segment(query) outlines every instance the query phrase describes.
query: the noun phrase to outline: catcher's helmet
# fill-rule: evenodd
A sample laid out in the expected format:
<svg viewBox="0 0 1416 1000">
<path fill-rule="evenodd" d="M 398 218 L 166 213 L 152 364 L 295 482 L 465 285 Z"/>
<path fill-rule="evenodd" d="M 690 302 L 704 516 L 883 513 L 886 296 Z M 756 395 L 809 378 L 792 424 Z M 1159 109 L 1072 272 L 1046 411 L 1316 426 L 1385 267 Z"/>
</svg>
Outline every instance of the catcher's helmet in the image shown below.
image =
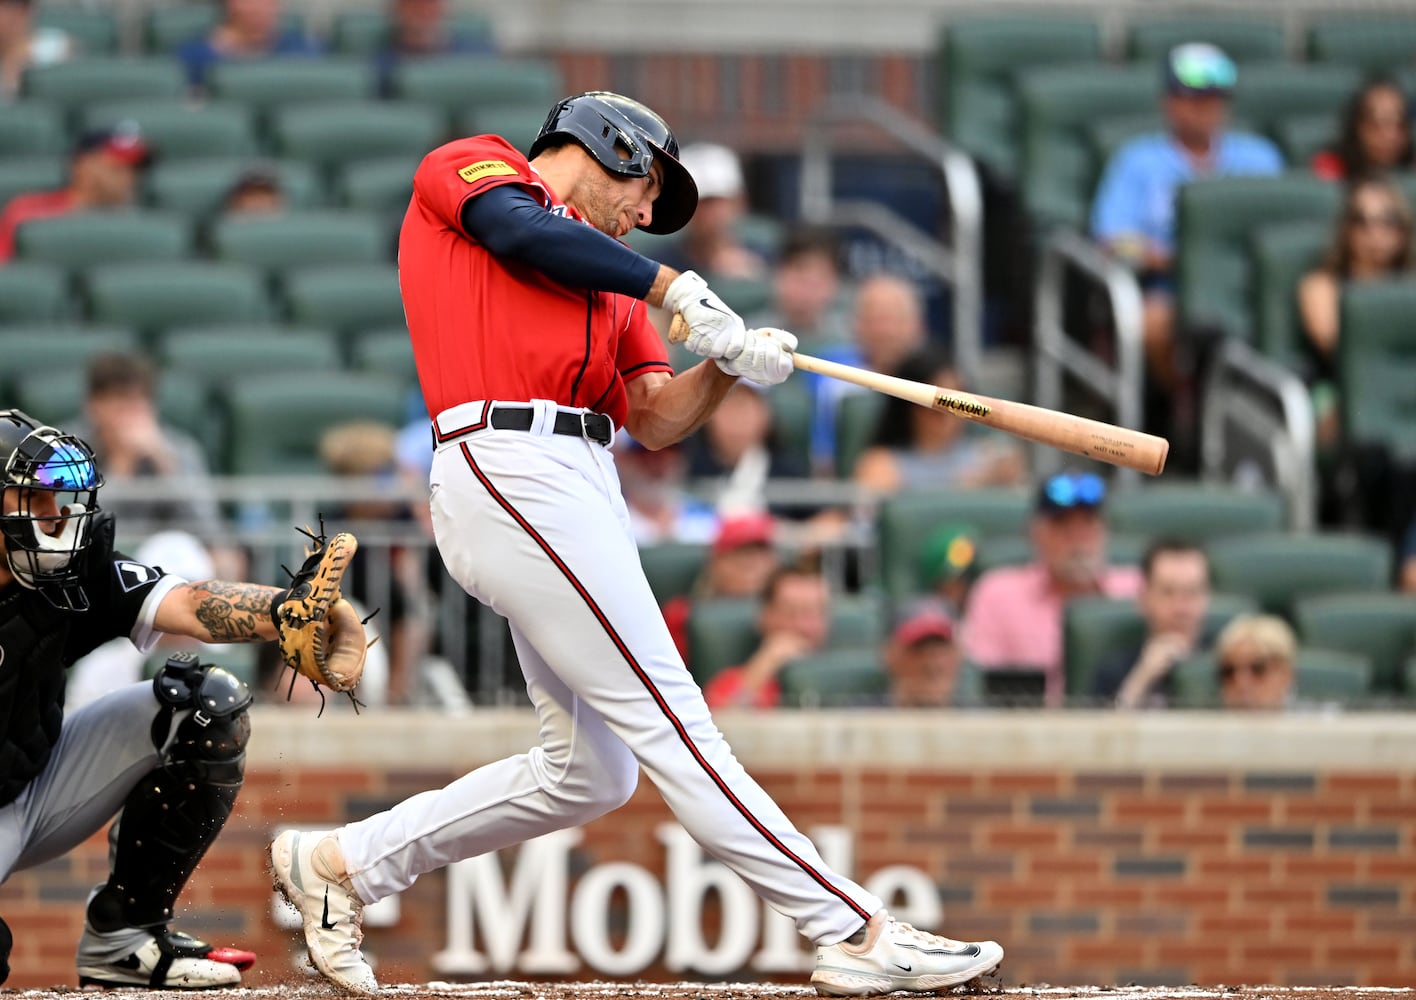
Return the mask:
<svg viewBox="0 0 1416 1000">
<path fill-rule="evenodd" d="M 652 223 L 642 228 L 653 234 L 669 234 L 681 229 L 695 213 L 698 200 L 697 187 L 687 169 L 678 161 L 679 146 L 668 124 L 647 106 L 612 92 L 596 91 L 565 98 L 551 110 L 530 150 L 530 159 L 552 146 L 571 140 L 581 145 L 609 172 L 630 177 L 646 177 L 655 158 L 661 163 L 664 186 L 654 202 Z M 619 151 L 628 152 L 628 160 Z"/>
<path fill-rule="evenodd" d="M 22 586 L 41 592 L 56 608 L 81 611 L 89 606 L 80 585 L 81 557 L 93 541 L 93 520 L 99 510 L 95 496 L 103 481 L 97 469 L 92 449 L 83 440 L 43 424 L 19 409 L 0 410 L 0 532 L 4 538 L 8 567 Z M 44 530 L 44 525 L 59 522 L 62 528 L 54 536 Z"/>
</svg>

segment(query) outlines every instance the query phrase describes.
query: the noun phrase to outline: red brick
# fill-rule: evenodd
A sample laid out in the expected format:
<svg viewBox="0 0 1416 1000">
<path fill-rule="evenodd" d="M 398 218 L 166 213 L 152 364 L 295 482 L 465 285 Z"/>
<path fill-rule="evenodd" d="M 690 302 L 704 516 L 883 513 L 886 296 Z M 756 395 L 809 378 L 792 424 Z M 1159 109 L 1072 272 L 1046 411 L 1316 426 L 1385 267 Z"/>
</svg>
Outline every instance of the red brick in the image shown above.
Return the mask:
<svg viewBox="0 0 1416 1000">
<path fill-rule="evenodd" d="M 1026 792 L 1059 794 L 1063 789 L 1063 776 L 1055 772 L 1002 771 L 986 775 L 983 782 L 984 788 L 991 793 L 1019 793 Z"/>
<path fill-rule="evenodd" d="M 1356 964 L 1386 964 L 1394 966 L 1400 963 L 1404 949 L 1402 944 L 1395 942 L 1384 943 L 1348 940 L 1337 943 L 1332 943 L 1327 946 L 1331 959 Z"/>
<path fill-rule="evenodd" d="M 983 843 L 988 850 L 1036 850 L 1041 849 L 1056 851 L 1060 846 L 1060 829 L 1056 827 L 1042 826 L 995 825 L 986 828 L 983 835 Z"/>
<path fill-rule="evenodd" d="M 1283 877 L 1297 879 L 1356 879 L 1358 870 L 1358 859 L 1350 854 L 1334 855 L 1330 854 L 1309 856 L 1285 856 L 1278 859 L 1279 869 Z"/>
<path fill-rule="evenodd" d="M 1241 798 L 1206 798 L 1199 800 L 1199 819 L 1204 824 L 1221 822 L 1240 823 L 1270 823 L 1275 817 L 1277 800 L 1257 797 Z"/>
<path fill-rule="evenodd" d="M 1202 962 L 1228 962 L 1232 956 L 1231 948 L 1221 941 L 1183 942 L 1161 940 L 1157 948 L 1156 956 L 1159 963 L 1167 965 L 1187 964 Z"/>
<path fill-rule="evenodd" d="M 1317 938 L 1310 944 L 1285 943 L 1253 943 L 1243 942 L 1239 944 L 1241 958 L 1246 962 L 1273 962 L 1283 964 L 1317 964 L 1319 942 Z"/>
<path fill-rule="evenodd" d="M 1101 858 L 1081 856 L 1074 854 L 1034 854 L 1024 857 L 1024 873 L 1034 877 L 1062 877 L 1071 876 L 1092 879 L 1100 877 L 1103 868 Z"/>
<path fill-rule="evenodd" d="M 1232 831 L 1224 828 L 1174 829 L 1161 829 L 1155 837 L 1155 847 L 1160 850 L 1180 850 L 1200 848 L 1225 848 L 1232 845 L 1236 838 Z"/>
<path fill-rule="evenodd" d="M 1287 885 L 1282 883 L 1267 886 L 1246 884 L 1240 888 L 1240 899 L 1244 905 L 1282 907 L 1316 905 L 1319 899 L 1319 887 L 1315 885 Z"/>
<path fill-rule="evenodd" d="M 1215 857 L 1201 856 L 1197 861 L 1198 874 L 1204 877 L 1227 878 L 1268 878 L 1273 870 L 1273 861 L 1264 855 L 1241 857 Z"/>
<path fill-rule="evenodd" d="M 1109 968 L 1115 968 L 1120 965 L 1139 966 L 1146 964 L 1147 941 L 1108 940 L 1106 941 L 1073 941 L 1067 951 L 1071 962 L 1082 963 L 1097 963 Z"/>
<path fill-rule="evenodd" d="M 1376 854 L 1371 854 L 1364 858 L 1361 866 L 1367 878 L 1373 879 L 1416 880 L 1416 857 L 1406 856 L 1399 857 Z"/>
<path fill-rule="evenodd" d="M 1200 936 L 1211 935 L 1218 939 L 1237 938 L 1254 938 L 1267 939 L 1272 935 L 1273 919 L 1270 913 L 1262 911 L 1242 911 L 1236 912 L 1226 911 L 1215 913 L 1199 913 L 1196 924 Z"/>
<path fill-rule="evenodd" d="M 1399 799 L 1402 788 L 1401 774 L 1389 772 L 1335 772 L 1326 775 L 1326 788 L 1332 792 L 1358 792 L 1393 800 Z"/>
<path fill-rule="evenodd" d="M 1144 886 L 1138 884 L 1097 882 L 1080 884 L 1073 887 L 1071 897 L 1074 906 L 1083 907 L 1136 908 L 1143 906 L 1145 895 Z"/>
<path fill-rule="evenodd" d="M 1362 820 L 1361 807 L 1358 801 L 1350 799 L 1317 799 L 1297 798 L 1284 800 L 1279 812 L 1278 822 L 1296 825 L 1311 823 L 1353 824 Z"/>
<path fill-rule="evenodd" d="M 1416 820 L 1416 801 L 1409 800 L 1403 801 L 1394 801 L 1381 799 L 1371 802 L 1368 807 L 1372 821 L 1391 821 Z"/>
<path fill-rule="evenodd" d="M 1331 911 L 1321 910 L 1295 911 L 1287 910 L 1280 914 L 1281 926 L 1285 932 L 1306 934 L 1351 936 L 1356 933 L 1358 914 L 1348 911 Z"/>
<path fill-rule="evenodd" d="M 1124 795 L 1108 796 L 1111 821 L 1117 822 L 1154 822 L 1177 823 L 1184 819 L 1187 809 L 1187 802 L 1180 797 L 1159 798 Z"/>
<path fill-rule="evenodd" d="M 1058 906 L 1060 901 L 1060 884 L 1029 882 L 1025 883 L 996 883 L 984 885 L 981 896 L 987 906 L 999 908 L 1049 908 Z"/>
<path fill-rule="evenodd" d="M 1189 907 L 1226 906 L 1230 893 L 1230 888 L 1228 884 L 1220 882 L 1197 884 L 1168 884 L 1161 881 L 1150 884 L 1149 894 L 1155 903 L 1162 906 Z"/>
</svg>

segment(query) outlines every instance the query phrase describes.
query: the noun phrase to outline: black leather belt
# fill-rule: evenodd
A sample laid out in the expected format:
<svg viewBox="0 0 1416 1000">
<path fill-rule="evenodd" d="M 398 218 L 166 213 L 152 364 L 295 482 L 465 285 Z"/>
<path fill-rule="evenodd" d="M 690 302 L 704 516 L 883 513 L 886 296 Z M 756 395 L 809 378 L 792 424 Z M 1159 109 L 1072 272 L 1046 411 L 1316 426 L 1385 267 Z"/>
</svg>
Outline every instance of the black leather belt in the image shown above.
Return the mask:
<svg viewBox="0 0 1416 1000">
<path fill-rule="evenodd" d="M 557 411 L 554 419 L 553 432 L 562 435 L 582 437 L 605 447 L 612 441 L 612 423 L 609 417 L 603 414 L 591 412 L 574 412 Z M 533 408 L 498 405 L 492 411 L 489 425 L 495 428 L 527 431 L 531 429 L 534 417 Z"/>
</svg>

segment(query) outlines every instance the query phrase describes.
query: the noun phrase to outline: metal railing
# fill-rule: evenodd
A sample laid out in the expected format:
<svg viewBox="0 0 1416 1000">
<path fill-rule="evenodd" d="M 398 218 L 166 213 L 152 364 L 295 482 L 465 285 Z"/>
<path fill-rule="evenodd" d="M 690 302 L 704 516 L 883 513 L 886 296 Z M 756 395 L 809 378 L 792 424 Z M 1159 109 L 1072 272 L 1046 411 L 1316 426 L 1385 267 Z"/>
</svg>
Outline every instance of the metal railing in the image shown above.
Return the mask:
<svg viewBox="0 0 1416 1000">
<path fill-rule="evenodd" d="M 1220 345 L 1206 381 L 1201 429 L 1201 471 L 1205 480 L 1245 482 L 1259 472 L 1285 496 L 1290 530 L 1313 531 L 1316 518 L 1315 420 L 1310 396 L 1300 377 L 1235 338 L 1228 338 Z"/>
<path fill-rule="evenodd" d="M 982 370 L 982 197 L 977 172 L 972 160 L 925 125 L 877 99 L 860 96 L 833 97 L 807 124 L 803 140 L 800 193 L 801 218 L 812 222 L 864 229 L 918 262 L 951 289 L 954 356 L 956 367 L 965 384 L 974 384 Z M 865 124 L 877 128 L 938 169 L 945 186 L 948 205 L 948 246 L 878 203 L 866 200 L 839 199 L 834 195 L 832 158 L 836 149 L 835 132 L 840 126 Z"/>
<path fill-rule="evenodd" d="M 1064 375 L 1076 379 L 1110 407 L 1110 419 L 1124 427 L 1140 428 L 1143 417 L 1144 371 L 1142 293 L 1132 272 L 1082 236 L 1070 230 L 1059 230 L 1048 236 L 1040 255 L 1035 292 L 1035 389 L 1037 405 L 1057 409 L 1064 407 Z M 1065 300 L 1069 268 L 1081 273 L 1105 293 L 1112 317 L 1114 365 L 1088 348 L 1066 330 Z M 1034 468 L 1040 475 L 1055 470 L 1063 460 L 1059 451 L 1040 445 L 1034 450 Z M 1117 470 L 1118 480 L 1133 486 L 1141 475 L 1132 469 Z"/>
</svg>

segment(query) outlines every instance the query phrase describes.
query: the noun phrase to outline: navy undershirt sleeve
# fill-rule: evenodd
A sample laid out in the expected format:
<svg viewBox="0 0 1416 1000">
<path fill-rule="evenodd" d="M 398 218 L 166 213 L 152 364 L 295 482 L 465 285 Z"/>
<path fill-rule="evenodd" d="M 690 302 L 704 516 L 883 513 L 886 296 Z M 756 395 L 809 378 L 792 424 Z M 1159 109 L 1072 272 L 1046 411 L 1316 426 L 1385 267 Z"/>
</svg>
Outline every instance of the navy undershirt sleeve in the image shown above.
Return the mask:
<svg viewBox="0 0 1416 1000">
<path fill-rule="evenodd" d="M 467 234 L 497 256 L 509 258 L 533 267 L 558 283 L 571 287 L 624 294 L 641 300 L 648 294 L 660 266 L 591 226 L 551 212 L 528 192 L 513 185 L 499 185 L 466 201 L 460 218 Z"/>
</svg>

